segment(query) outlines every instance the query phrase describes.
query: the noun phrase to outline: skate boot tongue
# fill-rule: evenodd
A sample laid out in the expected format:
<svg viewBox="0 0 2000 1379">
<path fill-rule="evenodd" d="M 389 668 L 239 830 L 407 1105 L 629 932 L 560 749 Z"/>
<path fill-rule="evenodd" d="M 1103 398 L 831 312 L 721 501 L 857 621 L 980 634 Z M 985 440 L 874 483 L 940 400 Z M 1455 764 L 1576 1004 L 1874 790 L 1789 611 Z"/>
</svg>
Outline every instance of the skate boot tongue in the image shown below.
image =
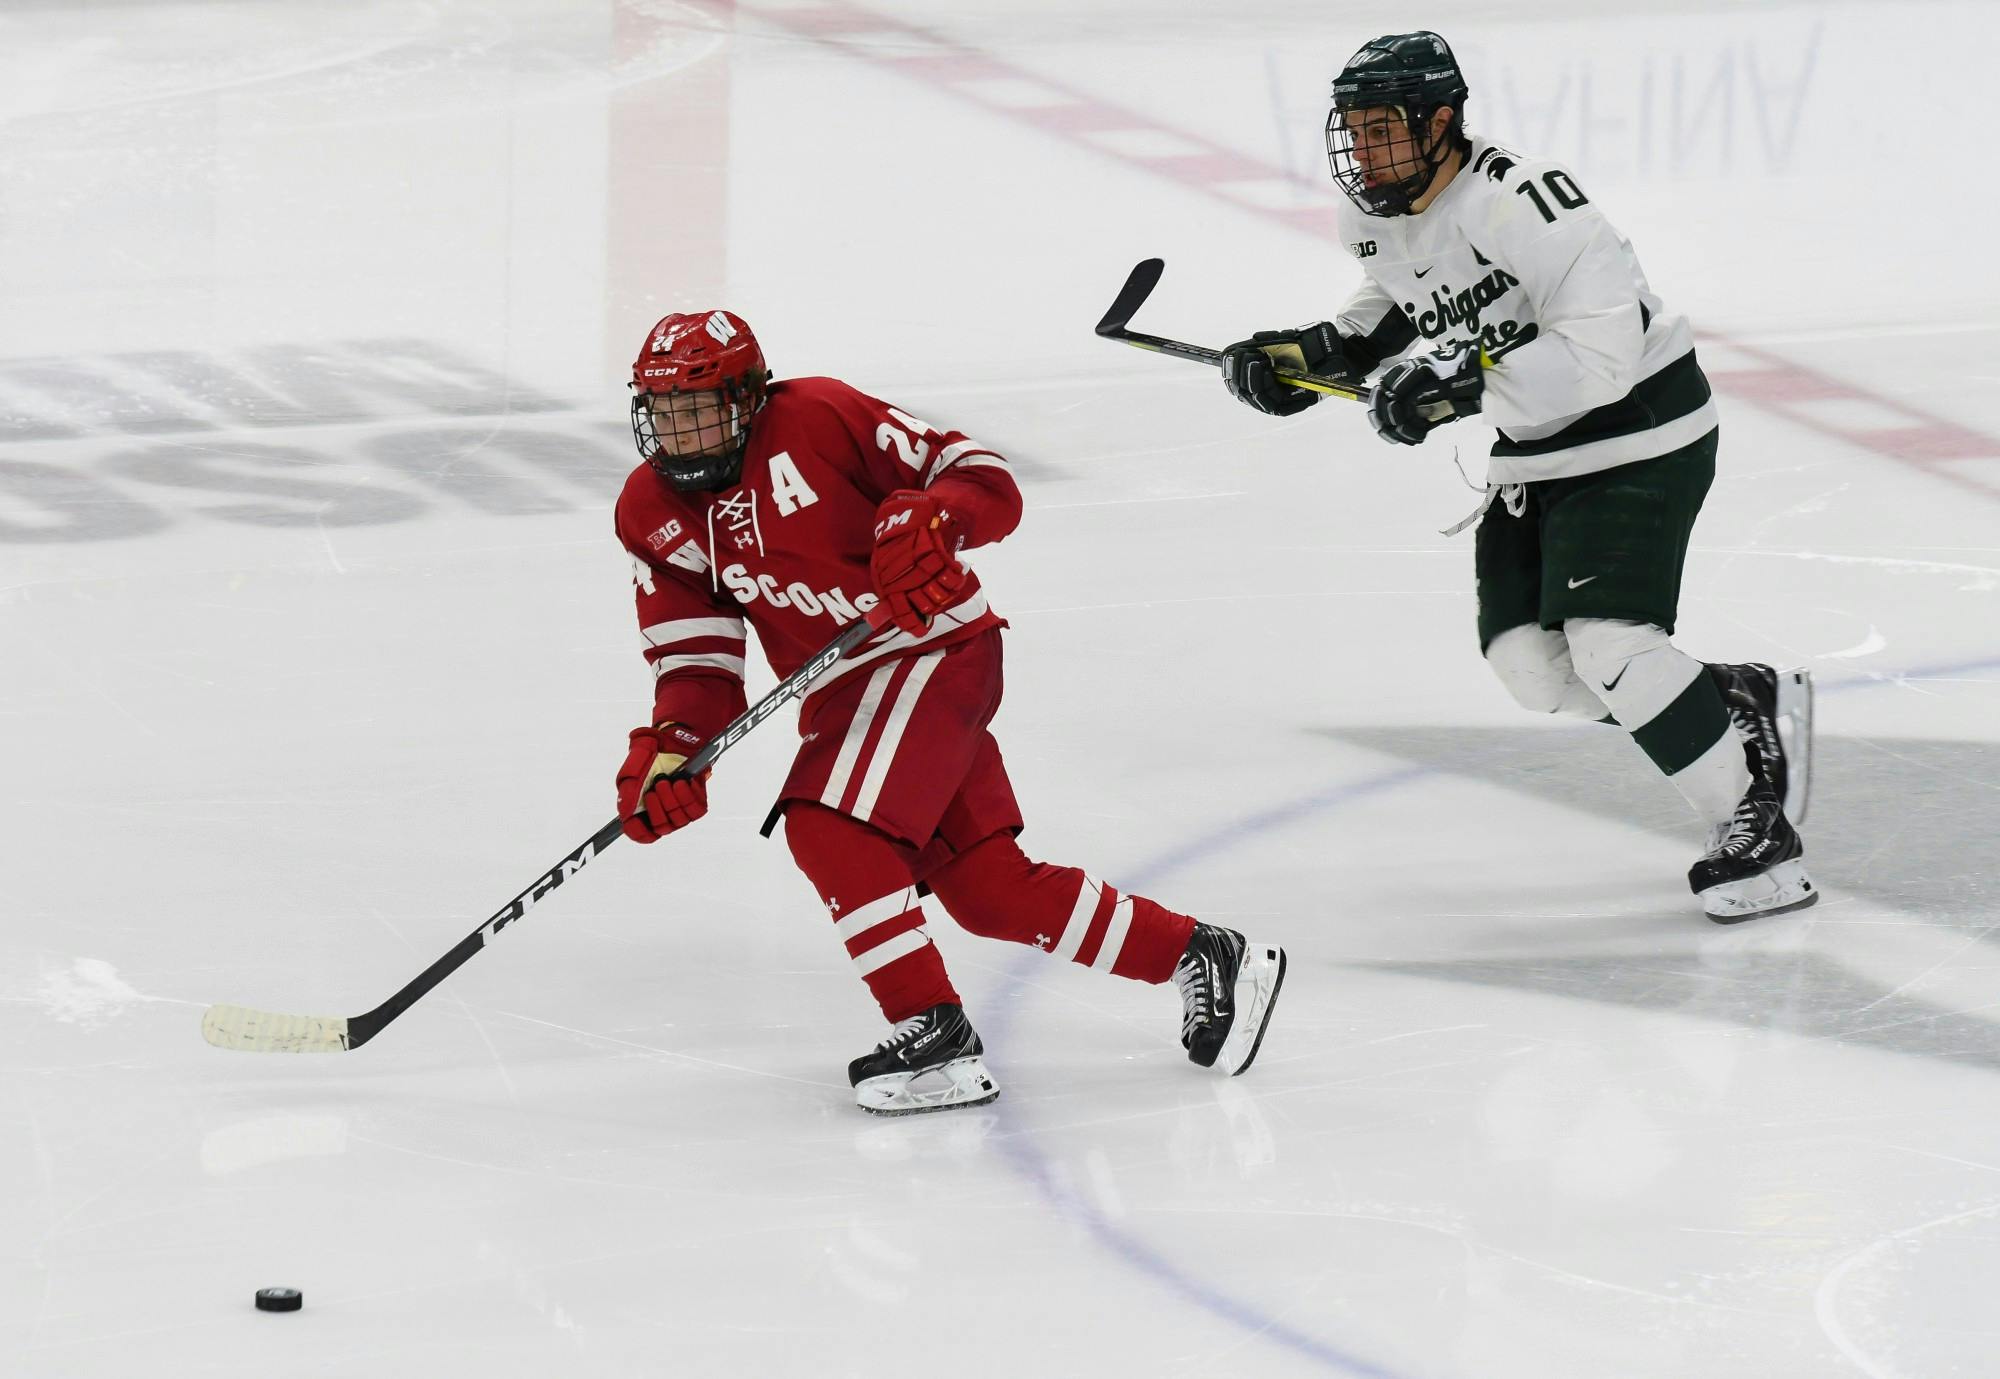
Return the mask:
<svg viewBox="0 0 2000 1379">
<path fill-rule="evenodd" d="M 1286 958 L 1282 949 L 1270 944 L 1252 943 L 1233 930 L 1198 922 L 1172 978 L 1183 1000 L 1182 1043 L 1192 1063 L 1234 1075 L 1246 1070 L 1255 1058 L 1283 980 Z"/>
<path fill-rule="evenodd" d="M 1710 663 L 1707 668 L 1721 693 L 1733 724 L 1744 741 L 1749 768 L 1770 778 L 1787 817 L 1795 826 L 1804 822 L 1809 801 L 1812 758 L 1813 692 L 1811 672 L 1800 668 L 1779 670 L 1761 663 Z"/>
</svg>

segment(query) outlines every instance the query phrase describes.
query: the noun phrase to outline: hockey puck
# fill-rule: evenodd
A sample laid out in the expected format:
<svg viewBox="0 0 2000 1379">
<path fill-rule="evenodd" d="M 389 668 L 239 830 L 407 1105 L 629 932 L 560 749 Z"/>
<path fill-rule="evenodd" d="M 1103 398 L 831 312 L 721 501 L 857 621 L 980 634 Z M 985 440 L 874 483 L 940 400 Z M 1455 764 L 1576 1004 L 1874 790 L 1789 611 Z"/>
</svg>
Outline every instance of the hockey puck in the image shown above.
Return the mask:
<svg viewBox="0 0 2000 1379">
<path fill-rule="evenodd" d="M 255 1305 L 258 1310 L 270 1312 L 293 1312 L 301 1309 L 303 1305 L 302 1293 L 297 1289 L 282 1287 L 259 1289 L 255 1295 Z"/>
</svg>

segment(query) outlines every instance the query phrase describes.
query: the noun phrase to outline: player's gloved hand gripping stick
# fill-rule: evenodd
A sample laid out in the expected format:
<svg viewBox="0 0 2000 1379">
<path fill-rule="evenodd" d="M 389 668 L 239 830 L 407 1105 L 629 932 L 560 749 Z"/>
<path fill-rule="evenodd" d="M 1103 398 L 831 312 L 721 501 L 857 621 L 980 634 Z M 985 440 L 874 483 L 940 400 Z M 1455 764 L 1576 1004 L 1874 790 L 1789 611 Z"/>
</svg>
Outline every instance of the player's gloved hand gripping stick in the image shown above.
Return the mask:
<svg viewBox="0 0 2000 1379">
<path fill-rule="evenodd" d="M 206 1041 L 220 1048 L 264 1052 L 335 1052 L 360 1047 L 486 945 L 487 939 L 522 917 L 526 911 L 617 840 L 624 831 L 624 819 L 614 818 L 381 1005 L 354 1018 L 273 1013 L 229 1004 L 210 1005 L 204 1014 L 202 1028 Z M 688 779 L 702 775 L 721 755 L 851 651 L 890 624 L 887 607 L 880 605 L 842 630 L 838 636 L 742 714 L 707 741 L 674 774 Z"/>
<path fill-rule="evenodd" d="M 1128 329 L 1129 321 L 1148 298 L 1164 272 L 1164 260 L 1152 257 L 1137 264 L 1095 329 L 1097 335 L 1157 352 L 1222 368 L 1224 352 Z M 1376 390 L 1355 380 L 1313 373 L 1273 363 L 1273 372 L 1281 382 L 1296 388 L 1368 404 L 1374 402 Z M 1451 403 L 1433 403 L 1419 409 L 1427 420 L 1442 421 L 1455 414 Z M 1491 367 L 1482 355 L 1482 367 Z"/>
</svg>

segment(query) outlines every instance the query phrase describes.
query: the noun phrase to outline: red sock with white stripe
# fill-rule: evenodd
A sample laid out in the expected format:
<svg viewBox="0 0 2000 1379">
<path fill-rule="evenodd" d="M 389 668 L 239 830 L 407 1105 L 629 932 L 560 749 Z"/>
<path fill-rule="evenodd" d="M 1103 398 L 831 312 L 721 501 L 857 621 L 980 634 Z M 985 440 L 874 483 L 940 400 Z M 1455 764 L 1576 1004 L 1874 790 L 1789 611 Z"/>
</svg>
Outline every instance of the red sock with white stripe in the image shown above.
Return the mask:
<svg viewBox="0 0 2000 1379">
<path fill-rule="evenodd" d="M 1075 868 L 1031 861 L 1008 834 L 993 835 L 925 879 L 957 923 L 976 934 L 1040 947 L 1060 958 L 1115 975 L 1155 984 L 1168 981 L 1192 934 L 1196 921 L 1140 896 L 1124 894 Z"/>
<path fill-rule="evenodd" d="M 924 917 L 909 868 L 909 850 L 877 830 L 827 808 L 796 801 L 786 811 L 786 838 L 796 862 L 819 891 L 857 974 L 866 982 L 889 1022 L 901 1021 L 939 1004 L 960 1004 L 939 952 L 923 926 Z"/>
</svg>

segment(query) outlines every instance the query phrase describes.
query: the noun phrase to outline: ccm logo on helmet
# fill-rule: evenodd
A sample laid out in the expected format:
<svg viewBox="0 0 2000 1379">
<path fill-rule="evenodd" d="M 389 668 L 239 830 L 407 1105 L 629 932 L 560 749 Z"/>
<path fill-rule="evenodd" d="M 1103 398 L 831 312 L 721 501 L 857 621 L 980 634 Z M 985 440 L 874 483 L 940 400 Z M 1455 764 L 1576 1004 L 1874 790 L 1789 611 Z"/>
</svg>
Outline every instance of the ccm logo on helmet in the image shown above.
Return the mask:
<svg viewBox="0 0 2000 1379">
<path fill-rule="evenodd" d="M 763 598 L 775 608 L 792 607 L 809 616 L 829 614 L 847 623 L 873 609 L 879 600 L 873 592 L 864 593 L 852 599 L 839 587 L 826 591 L 816 591 L 796 580 L 781 590 L 772 574 L 766 573 L 752 576 L 741 563 L 728 565 L 720 573 L 721 579 L 738 601 L 747 604 Z"/>
</svg>

